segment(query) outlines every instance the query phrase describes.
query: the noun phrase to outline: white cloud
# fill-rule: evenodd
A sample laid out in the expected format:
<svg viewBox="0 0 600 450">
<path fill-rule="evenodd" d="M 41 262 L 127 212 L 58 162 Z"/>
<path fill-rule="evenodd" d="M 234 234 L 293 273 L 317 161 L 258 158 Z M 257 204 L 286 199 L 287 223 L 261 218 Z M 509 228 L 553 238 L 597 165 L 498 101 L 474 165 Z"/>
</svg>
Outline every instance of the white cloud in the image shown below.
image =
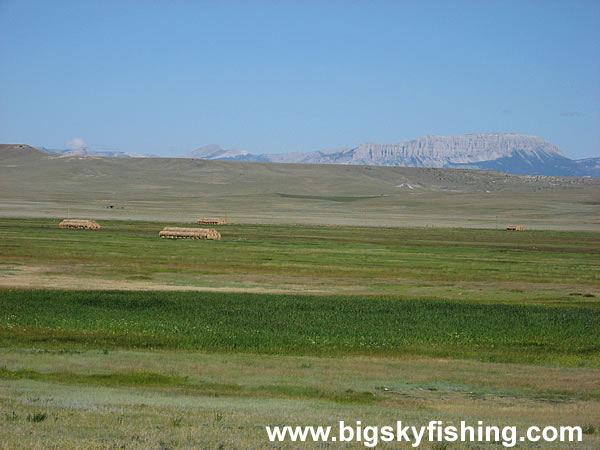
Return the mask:
<svg viewBox="0 0 600 450">
<path fill-rule="evenodd" d="M 65 143 L 66 148 L 72 151 L 80 150 L 87 147 L 86 143 L 83 139 L 79 138 L 75 138 L 71 139 Z"/>
</svg>

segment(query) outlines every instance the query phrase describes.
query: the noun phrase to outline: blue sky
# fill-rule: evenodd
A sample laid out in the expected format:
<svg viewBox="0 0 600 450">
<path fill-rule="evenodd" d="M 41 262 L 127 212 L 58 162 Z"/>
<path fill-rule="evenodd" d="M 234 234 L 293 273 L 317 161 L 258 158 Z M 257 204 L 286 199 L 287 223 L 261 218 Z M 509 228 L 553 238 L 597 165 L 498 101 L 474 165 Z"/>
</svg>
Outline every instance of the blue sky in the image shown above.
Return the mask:
<svg viewBox="0 0 600 450">
<path fill-rule="evenodd" d="M 0 0 L 0 142 L 63 148 L 75 138 L 84 140 L 91 148 L 177 156 L 209 143 L 260 153 L 330 149 L 367 142 L 394 143 L 430 134 L 451 135 L 485 132 L 513 132 L 540 136 L 559 147 L 570 158 L 600 157 L 600 1 L 307 1 L 54 1 Z"/>
</svg>

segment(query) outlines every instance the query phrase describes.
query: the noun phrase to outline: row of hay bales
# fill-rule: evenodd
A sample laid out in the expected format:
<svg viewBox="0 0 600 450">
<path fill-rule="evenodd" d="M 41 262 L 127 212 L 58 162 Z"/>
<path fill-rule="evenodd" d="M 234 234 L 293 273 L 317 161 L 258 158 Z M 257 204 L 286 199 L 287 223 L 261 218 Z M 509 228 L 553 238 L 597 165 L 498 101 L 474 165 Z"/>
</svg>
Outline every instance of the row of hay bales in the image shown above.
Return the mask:
<svg viewBox="0 0 600 450">
<path fill-rule="evenodd" d="M 97 230 L 101 228 L 99 224 L 93 220 L 83 219 L 64 219 L 59 225 L 60 228 L 81 229 L 86 229 Z"/>
<path fill-rule="evenodd" d="M 221 234 L 217 230 L 210 228 L 165 227 L 162 231 L 159 232 L 159 237 L 170 239 L 201 239 L 220 240 L 221 238 Z M 97 230 L 101 228 L 99 224 L 93 220 L 85 219 L 65 219 L 59 223 L 59 228 L 74 229 L 78 229 Z M 209 218 L 207 219 L 199 219 L 199 223 L 203 220 L 209 220 L 217 224 L 224 224 L 227 222 L 223 219 Z"/>
<path fill-rule="evenodd" d="M 220 218 L 199 218 L 197 222 L 198 224 L 207 225 L 220 225 L 227 224 L 227 223 L 226 219 Z"/>
<path fill-rule="evenodd" d="M 216 229 L 195 228 L 172 227 L 166 227 L 158 233 L 161 238 L 174 239 L 202 239 L 221 240 L 221 235 Z"/>
<path fill-rule="evenodd" d="M 170 227 L 166 227 L 158 233 L 161 238 L 178 239 L 202 239 L 221 240 L 221 235 L 216 229 L 200 228 Z M 65 219 L 59 223 L 59 228 L 76 229 L 82 229 L 97 230 L 102 227 L 96 221 L 87 219 Z M 199 224 L 226 224 L 225 219 L 215 218 L 202 218 L 197 220 Z M 521 225 L 508 225 L 505 230 L 514 231 L 524 231 L 525 227 Z"/>
</svg>

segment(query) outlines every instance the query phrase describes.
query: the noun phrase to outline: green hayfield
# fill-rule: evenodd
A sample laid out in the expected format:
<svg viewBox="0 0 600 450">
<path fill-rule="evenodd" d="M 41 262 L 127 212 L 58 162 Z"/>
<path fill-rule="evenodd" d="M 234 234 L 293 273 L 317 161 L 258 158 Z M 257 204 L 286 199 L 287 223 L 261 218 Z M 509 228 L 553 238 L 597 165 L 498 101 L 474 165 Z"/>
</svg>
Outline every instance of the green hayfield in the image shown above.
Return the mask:
<svg viewBox="0 0 600 450">
<path fill-rule="evenodd" d="M 583 365 L 600 363 L 600 307 L 553 307 L 479 304 L 383 298 L 339 297 L 308 297 L 304 296 L 173 292 L 32 291 L 9 290 L 2 293 L 3 301 L 0 307 L 0 338 L 4 346 L 60 346 L 65 344 L 85 347 L 180 349 L 222 352 L 244 352 L 286 355 L 293 354 L 342 356 L 355 355 L 401 356 L 407 354 L 517 362 L 556 361 L 566 364 Z"/>
</svg>

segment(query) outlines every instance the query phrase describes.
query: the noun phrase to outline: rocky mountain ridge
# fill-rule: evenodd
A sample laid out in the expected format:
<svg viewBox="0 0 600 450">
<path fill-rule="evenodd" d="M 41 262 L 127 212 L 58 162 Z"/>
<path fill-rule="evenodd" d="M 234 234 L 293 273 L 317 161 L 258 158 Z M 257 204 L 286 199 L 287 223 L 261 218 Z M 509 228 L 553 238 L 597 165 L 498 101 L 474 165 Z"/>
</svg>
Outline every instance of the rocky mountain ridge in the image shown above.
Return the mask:
<svg viewBox="0 0 600 450">
<path fill-rule="evenodd" d="M 222 148 L 216 144 L 210 144 L 199 148 L 193 151 L 188 153 L 183 156 L 185 158 L 210 159 L 219 159 L 219 160 L 236 158 L 245 156 L 250 154 L 248 152 L 234 149 L 226 150 Z"/>
<path fill-rule="evenodd" d="M 421 138 L 396 144 L 365 143 L 353 148 L 346 147 L 334 150 L 323 151 L 253 155 L 245 152 L 229 156 L 218 154 L 214 157 L 209 156 L 202 159 L 269 162 L 333 164 L 449 168 L 492 170 L 515 174 L 600 177 L 600 158 L 591 158 L 583 160 L 570 160 L 555 146 L 538 137 L 515 134 L 474 134 L 462 136 L 425 136 Z"/>
</svg>

